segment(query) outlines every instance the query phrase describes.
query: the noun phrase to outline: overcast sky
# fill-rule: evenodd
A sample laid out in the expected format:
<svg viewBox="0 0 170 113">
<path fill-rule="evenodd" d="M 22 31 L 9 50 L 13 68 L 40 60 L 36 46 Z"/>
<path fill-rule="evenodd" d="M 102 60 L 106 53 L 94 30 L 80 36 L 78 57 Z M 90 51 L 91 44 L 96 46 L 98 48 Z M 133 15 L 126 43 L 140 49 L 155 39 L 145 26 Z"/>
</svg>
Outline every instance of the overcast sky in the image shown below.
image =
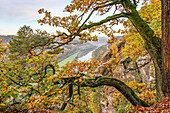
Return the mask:
<svg viewBox="0 0 170 113">
<path fill-rule="evenodd" d="M 70 4 L 70 0 L 0 0 L 0 35 L 16 35 L 16 34 L 20 27 L 21 27 L 24 25 L 32 26 L 30 27 L 33 29 L 38 29 L 45 30 L 48 32 L 52 33 L 56 31 L 56 29 L 55 27 L 51 27 L 47 25 L 40 26 L 37 21 L 38 19 L 42 19 L 43 17 L 43 15 L 38 14 L 38 10 L 41 8 L 47 9 L 48 11 L 52 12 L 52 15 L 63 16 L 63 15 L 67 15 L 67 13 L 63 12 L 64 8 L 67 4 Z M 116 27 L 114 28 L 118 28 L 120 27 Z"/>
</svg>

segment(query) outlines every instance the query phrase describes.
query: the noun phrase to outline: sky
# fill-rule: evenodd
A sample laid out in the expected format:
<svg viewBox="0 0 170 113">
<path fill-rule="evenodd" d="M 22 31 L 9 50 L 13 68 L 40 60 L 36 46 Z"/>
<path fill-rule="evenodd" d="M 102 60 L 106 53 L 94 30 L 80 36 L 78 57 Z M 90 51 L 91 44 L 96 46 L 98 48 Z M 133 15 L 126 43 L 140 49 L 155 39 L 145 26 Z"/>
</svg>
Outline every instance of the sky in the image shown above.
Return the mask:
<svg viewBox="0 0 170 113">
<path fill-rule="evenodd" d="M 68 15 L 68 13 L 64 12 L 63 11 L 65 6 L 71 3 L 70 0 L 0 0 L 0 35 L 16 35 L 16 34 L 20 27 L 24 26 L 22 25 L 27 25 L 31 27 L 33 29 L 38 29 L 45 30 L 50 33 L 54 33 L 58 29 L 54 27 L 49 27 L 51 26 L 45 25 L 42 26 L 36 21 L 43 18 L 43 15 L 38 14 L 38 10 L 41 8 L 47 9 L 47 10 L 51 12 L 53 16 L 61 16 Z M 116 29 L 121 28 L 123 27 L 121 25 L 113 27 Z M 96 20 L 95 16 L 94 18 L 93 16 L 92 20 Z M 116 34 L 119 35 L 121 34 Z"/>
</svg>

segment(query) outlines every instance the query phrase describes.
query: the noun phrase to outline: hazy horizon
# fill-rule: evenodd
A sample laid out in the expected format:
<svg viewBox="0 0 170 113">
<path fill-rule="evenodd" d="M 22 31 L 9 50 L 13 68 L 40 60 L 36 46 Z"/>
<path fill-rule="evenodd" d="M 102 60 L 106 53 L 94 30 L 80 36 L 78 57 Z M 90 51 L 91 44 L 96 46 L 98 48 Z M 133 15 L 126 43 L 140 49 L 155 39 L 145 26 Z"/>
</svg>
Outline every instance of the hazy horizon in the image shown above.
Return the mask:
<svg viewBox="0 0 170 113">
<path fill-rule="evenodd" d="M 52 16 L 66 16 L 70 14 L 63 11 L 65 7 L 65 6 L 71 3 L 71 0 L 28 0 L 30 1 L 26 0 L 0 0 L 1 5 L 0 6 L 0 16 L 1 14 L 0 23 L 0 35 L 16 35 L 16 34 L 20 27 L 21 27 L 24 25 L 30 26 L 33 30 L 38 29 L 45 30 L 50 33 L 55 33 L 57 29 L 58 30 L 63 30 L 61 29 L 47 25 L 46 25 L 40 26 L 42 25 L 38 24 L 37 20 L 41 19 L 45 16 L 43 15 L 38 14 L 38 10 L 41 8 L 47 9 L 47 10 L 51 12 Z M 119 28 L 121 29 L 124 27 L 121 25 L 117 25 L 113 27 L 114 29 L 118 30 Z M 91 20 L 99 21 L 99 19 L 98 17 L 97 19 L 95 14 L 92 18 L 91 16 Z M 117 36 L 120 36 L 122 34 L 117 34 Z M 101 36 L 103 36 L 103 34 L 98 35 Z M 102 19 L 102 17 L 99 18 Z"/>
</svg>

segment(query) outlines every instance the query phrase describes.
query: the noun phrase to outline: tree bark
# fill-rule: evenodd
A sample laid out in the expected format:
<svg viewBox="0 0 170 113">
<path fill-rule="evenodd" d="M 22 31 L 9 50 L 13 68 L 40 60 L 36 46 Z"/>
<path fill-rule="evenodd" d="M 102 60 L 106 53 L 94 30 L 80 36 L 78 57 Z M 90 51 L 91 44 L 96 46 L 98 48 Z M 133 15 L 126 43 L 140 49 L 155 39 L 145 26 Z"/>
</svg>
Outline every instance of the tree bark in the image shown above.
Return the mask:
<svg viewBox="0 0 170 113">
<path fill-rule="evenodd" d="M 162 87 L 163 93 L 165 97 L 170 97 L 170 0 L 162 0 L 162 75 L 163 73 L 162 78 L 162 83 L 163 81 Z"/>
</svg>

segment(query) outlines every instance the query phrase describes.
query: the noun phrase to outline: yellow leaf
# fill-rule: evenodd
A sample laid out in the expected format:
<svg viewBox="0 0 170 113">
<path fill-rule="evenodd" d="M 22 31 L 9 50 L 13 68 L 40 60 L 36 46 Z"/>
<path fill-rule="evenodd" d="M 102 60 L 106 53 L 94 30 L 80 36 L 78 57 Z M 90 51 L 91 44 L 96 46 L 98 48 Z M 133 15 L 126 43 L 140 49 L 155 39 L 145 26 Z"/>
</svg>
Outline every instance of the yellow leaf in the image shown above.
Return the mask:
<svg viewBox="0 0 170 113">
<path fill-rule="evenodd" d="M 53 76 L 50 76 L 49 80 L 52 80 L 53 78 Z"/>
<path fill-rule="evenodd" d="M 66 101 L 67 101 L 71 98 L 67 98 Z"/>
<path fill-rule="evenodd" d="M 79 82 L 83 81 L 81 80 L 83 79 L 78 79 Z"/>
<path fill-rule="evenodd" d="M 6 104 L 2 103 L 0 103 L 0 106 L 6 106 Z"/>
<path fill-rule="evenodd" d="M 7 44 L 5 43 L 2 45 L 7 46 Z"/>
</svg>

